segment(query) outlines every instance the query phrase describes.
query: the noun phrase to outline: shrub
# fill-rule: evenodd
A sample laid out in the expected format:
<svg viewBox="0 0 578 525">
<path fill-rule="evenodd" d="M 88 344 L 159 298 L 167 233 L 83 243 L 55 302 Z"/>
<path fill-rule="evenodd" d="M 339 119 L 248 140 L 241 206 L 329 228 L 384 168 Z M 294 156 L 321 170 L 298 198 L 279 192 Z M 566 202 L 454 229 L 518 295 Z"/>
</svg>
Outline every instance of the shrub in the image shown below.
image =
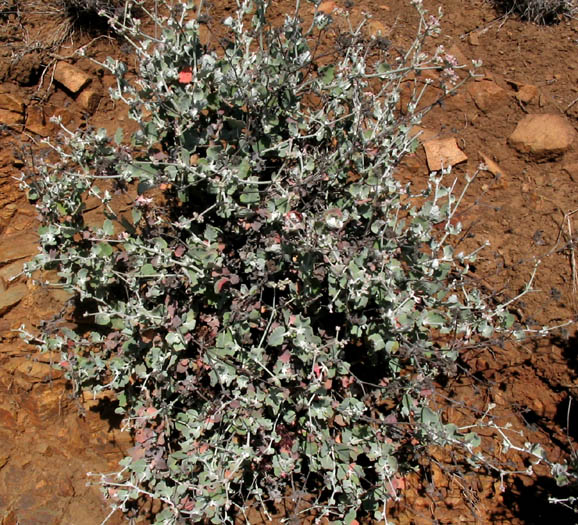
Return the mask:
<svg viewBox="0 0 578 525">
<path fill-rule="evenodd" d="M 509 13 L 517 13 L 524 19 L 540 24 L 546 24 L 558 21 L 562 15 L 575 13 L 576 9 L 576 4 L 575 0 L 497 0 L 497 4 Z"/>
<path fill-rule="evenodd" d="M 126 511 L 146 498 L 161 502 L 156 523 L 231 522 L 254 504 L 262 508 L 288 498 L 298 519 L 308 512 L 346 524 L 361 514 L 383 519 L 386 507 L 429 444 L 462 446 L 472 457 L 480 439 L 469 429 L 463 431 L 427 406 L 436 379 L 453 375 L 460 352 L 497 331 L 508 331 L 514 321 L 505 306 L 493 306 L 466 276 L 476 254 L 455 253 L 449 241 L 462 230 L 454 215 L 464 193 L 456 194 L 456 182 L 446 188 L 443 174 L 431 173 L 426 189 L 417 193 L 394 177 L 397 164 L 417 145 L 409 130 L 421 119 L 419 77 L 426 70 L 438 71 L 442 90 L 452 89 L 454 59 L 438 49 L 430 59 L 423 52 L 424 41 L 440 28 L 415 1 L 421 19 L 416 40 L 407 51 L 364 36 L 363 26 L 332 34 L 332 18 L 318 12 L 308 30 L 297 15 L 288 15 L 278 28 L 268 23 L 266 2 L 246 0 L 224 24 L 229 29 L 217 52 L 200 42 L 199 25 L 188 5 L 176 5 L 154 21 L 163 31 L 156 38 L 141 32 L 139 19 L 111 17 L 111 24 L 134 45 L 140 64 L 136 80 L 129 80 L 126 65 L 111 59 L 106 64 L 119 81 L 111 96 L 125 102 L 140 129 L 126 141 L 120 129 L 112 139 L 104 130 L 65 133 L 53 146 L 57 159 L 40 167 L 24 183 L 40 214 L 42 252 L 27 269 L 57 269 L 60 286 L 74 293 L 75 311 L 93 324 L 41 333 L 35 340 L 44 350 L 61 352 L 60 366 L 79 390 L 114 393 L 135 443 L 119 472 L 101 477 L 113 505 Z M 321 54 L 316 45 L 330 34 L 337 44 L 332 57 Z M 414 87 L 409 102 L 401 103 L 402 82 Z M 118 203 L 129 198 L 132 204 L 128 213 Z"/>
<path fill-rule="evenodd" d="M 122 0 L 55 0 L 56 5 L 65 13 L 70 25 L 70 31 L 85 31 L 99 34 L 104 33 L 109 29 L 107 21 L 107 17 L 113 16 L 118 11 L 122 12 L 124 3 Z"/>
</svg>

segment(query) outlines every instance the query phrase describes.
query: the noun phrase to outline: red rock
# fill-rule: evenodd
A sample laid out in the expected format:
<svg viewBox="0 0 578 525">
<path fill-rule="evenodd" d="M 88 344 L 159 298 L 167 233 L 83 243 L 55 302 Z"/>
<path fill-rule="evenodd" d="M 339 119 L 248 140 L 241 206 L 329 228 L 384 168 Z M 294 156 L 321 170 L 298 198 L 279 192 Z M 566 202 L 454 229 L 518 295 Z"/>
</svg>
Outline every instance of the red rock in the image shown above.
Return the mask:
<svg viewBox="0 0 578 525">
<path fill-rule="evenodd" d="M 19 113 L 23 113 L 25 109 L 25 104 L 23 100 L 15 95 L 7 93 L 0 93 L 0 109 L 13 112 Z"/>
<path fill-rule="evenodd" d="M 500 182 L 498 187 L 503 188 L 508 186 L 506 172 L 495 162 L 488 156 L 481 152 L 479 152 L 481 159 L 488 169 Z M 496 188 L 496 186 L 494 185 L 491 187 Z"/>
<path fill-rule="evenodd" d="M 0 263 L 5 264 L 21 259 L 30 257 L 38 252 L 39 243 L 37 234 L 33 232 L 19 233 L 9 235 L 5 235 L 0 238 Z"/>
<path fill-rule="evenodd" d="M 529 104 L 530 103 L 537 98 L 539 94 L 539 90 L 536 86 L 528 84 L 520 85 L 517 92 L 515 96 L 521 102 L 525 104 Z"/>
<path fill-rule="evenodd" d="M 474 100 L 477 107 L 482 111 L 486 113 L 500 108 L 507 102 L 508 98 L 507 92 L 491 80 L 481 80 L 483 81 L 471 83 L 468 87 L 468 91 Z"/>
<path fill-rule="evenodd" d="M 456 139 L 452 137 L 452 138 L 430 140 L 423 144 L 426 154 L 427 161 L 430 171 L 437 171 L 444 168 L 458 164 L 467 160 L 467 157 L 463 151 L 458 147 Z"/>
<path fill-rule="evenodd" d="M 96 110 L 101 99 L 101 94 L 97 90 L 90 88 L 91 89 L 86 89 L 81 92 L 76 99 L 77 103 L 79 103 L 82 108 L 88 112 L 92 113 Z"/>
<path fill-rule="evenodd" d="M 28 291 L 26 284 L 21 283 L 4 288 L 4 287 L 0 282 L 0 315 L 3 315 L 15 306 L 27 295 Z"/>
<path fill-rule="evenodd" d="M 68 63 L 62 61 L 58 62 L 54 70 L 54 80 L 63 86 L 69 91 L 74 94 L 78 93 L 89 84 L 91 83 L 92 77 L 80 69 Z"/>
<path fill-rule="evenodd" d="M 0 125 L 11 126 L 9 127 L 19 125 L 24 123 L 24 117 L 21 113 L 10 111 L 4 109 L 0 109 Z"/>
<path fill-rule="evenodd" d="M 9 360 L 5 363 L 5 370 L 14 373 L 19 373 L 27 376 L 28 381 L 32 383 L 37 382 L 43 382 L 54 378 L 58 376 L 59 372 L 54 369 L 51 365 L 23 357 L 16 357 Z M 40 416 L 44 415 L 45 407 L 41 406 L 41 411 Z M 59 394 L 54 394 L 57 399 Z M 58 408 L 56 404 L 56 409 Z"/>
<path fill-rule="evenodd" d="M 479 35 L 476 31 L 472 32 L 468 35 L 468 39 L 469 43 L 473 46 L 478 46 L 479 44 L 480 46 Z"/>
<path fill-rule="evenodd" d="M 68 128 L 73 130 L 77 127 L 78 121 L 78 116 L 63 108 L 58 109 L 51 105 L 47 105 L 43 107 L 39 106 L 32 106 L 28 108 L 25 129 L 40 136 L 47 136 L 53 134 L 59 127 L 50 120 L 52 116 L 56 117 L 60 117 L 62 124 Z"/>
<path fill-rule="evenodd" d="M 451 112 L 459 111 L 465 113 L 469 113 L 476 114 L 475 110 L 470 106 L 469 101 L 463 93 L 461 91 L 448 95 L 442 102 L 442 106 L 444 110 Z"/>
<path fill-rule="evenodd" d="M 549 159 L 560 155 L 569 149 L 576 137 L 576 131 L 572 125 L 562 116 L 554 114 L 528 114 L 517 124 L 516 128 L 508 140 L 509 144 L 520 152 L 529 154 L 539 159 Z"/>
<path fill-rule="evenodd" d="M 27 112 L 27 116 L 25 128 L 28 131 L 42 136 L 46 136 L 50 134 L 50 131 L 48 130 L 49 124 L 46 117 L 45 113 L 42 107 L 38 106 L 31 106 Z"/>
<path fill-rule="evenodd" d="M 22 259 L 13 263 L 5 265 L 0 268 L 0 287 L 2 282 L 6 283 L 10 283 L 11 281 L 16 279 L 23 270 L 24 262 Z"/>
</svg>

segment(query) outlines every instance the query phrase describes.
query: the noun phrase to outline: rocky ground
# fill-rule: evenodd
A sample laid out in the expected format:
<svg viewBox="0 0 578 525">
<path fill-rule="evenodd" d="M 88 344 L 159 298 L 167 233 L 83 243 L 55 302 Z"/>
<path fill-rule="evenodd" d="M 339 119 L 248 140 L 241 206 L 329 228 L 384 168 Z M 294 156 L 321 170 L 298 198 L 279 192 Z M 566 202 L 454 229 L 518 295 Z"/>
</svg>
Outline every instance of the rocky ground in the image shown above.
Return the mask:
<svg viewBox="0 0 578 525">
<path fill-rule="evenodd" d="M 70 128 L 85 126 L 105 127 L 113 134 L 117 127 L 131 128 L 124 109 L 105 97 L 114 79 L 90 59 L 73 56 L 84 45 L 87 55 L 98 60 L 124 52 L 117 42 L 95 27 L 92 32 L 75 30 L 56 2 L 0 1 L 0 442 L 0 525 L 99 524 L 109 513 L 97 487 L 88 485 L 86 473 L 112 470 L 131 444 L 106 400 L 74 400 L 66 383 L 52 369 L 49 355 L 37 355 L 13 331 L 21 325 L 39 326 L 42 320 L 51 320 L 67 299 L 20 276 L 23 263 L 37 251 L 35 211 L 19 190 L 16 178 L 25 167 L 46 161 L 47 149 L 41 140 L 58 132 L 50 117 L 57 116 Z M 575 250 L 578 211 L 578 20 L 563 16 L 557 25 L 538 26 L 498 12 L 488 1 L 443 0 L 443 33 L 437 40 L 462 63 L 481 59 L 480 77 L 434 108 L 420 126 L 422 147 L 401 165 L 399 176 L 418 184 L 442 163 L 454 165 L 453 174 L 461 180 L 484 163 L 485 168 L 473 184 L 460 217 L 464 225 L 463 247 L 472 248 L 490 241 L 473 273 L 483 287 L 504 300 L 515 296 L 529 280 L 536 258 L 542 260 L 531 292 L 515 308 L 519 321 L 535 326 L 561 324 L 577 316 L 578 259 Z M 576 397 L 578 364 L 575 328 L 571 325 L 545 339 L 470 352 L 463 363 L 472 373 L 444 387 L 444 393 L 470 409 L 495 404 L 494 416 L 542 444 L 553 460 L 563 460 L 572 452 L 578 433 L 578 404 L 571 401 Z M 509 523 L 578 522 L 565 508 L 548 506 L 547 494 L 562 495 L 539 466 L 536 476 L 515 475 L 502 480 L 487 474 L 464 474 L 455 459 L 434 450 L 427 480 L 407 477 L 405 497 L 392 511 L 393 518 L 402 524 L 457 523 Z M 355 2 L 324 2 L 324 9 L 344 8 L 358 18 L 364 10 L 374 15 L 368 31 L 400 43 L 414 35 L 416 14 L 403 0 L 363 0 Z M 212 2 L 212 19 L 222 20 L 228 3 Z M 294 4 L 289 0 L 273 2 L 278 16 Z M 524 460 L 513 453 L 511 468 L 522 468 Z M 447 408 L 460 418 L 460 404 Z M 439 3 L 424 2 L 434 13 Z M 108 523 L 122 523 L 120 516 L 112 516 Z"/>
</svg>

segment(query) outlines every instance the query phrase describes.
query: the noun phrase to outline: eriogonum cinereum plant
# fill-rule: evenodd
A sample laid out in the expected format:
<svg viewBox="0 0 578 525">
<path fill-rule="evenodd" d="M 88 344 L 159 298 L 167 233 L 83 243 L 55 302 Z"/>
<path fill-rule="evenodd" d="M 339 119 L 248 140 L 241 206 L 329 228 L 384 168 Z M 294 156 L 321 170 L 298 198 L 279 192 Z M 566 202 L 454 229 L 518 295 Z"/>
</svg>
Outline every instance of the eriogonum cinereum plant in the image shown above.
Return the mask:
<svg viewBox="0 0 578 525">
<path fill-rule="evenodd" d="M 363 24 L 337 30 L 332 17 L 316 12 L 308 25 L 299 18 L 299 6 L 278 25 L 269 24 L 265 1 L 239 1 L 237 13 L 224 21 L 226 37 L 208 44 L 199 38 L 198 6 L 179 4 L 160 6 L 152 35 L 145 34 L 130 5 L 109 21 L 134 47 L 140 66 L 132 81 L 124 64 L 111 59 L 105 64 L 118 80 L 112 98 L 125 102 L 140 129 L 130 137 L 108 136 L 104 130 L 72 133 L 52 144 L 58 160 L 41 166 L 25 183 L 40 212 L 42 252 L 28 269 L 57 269 L 60 285 L 74 294 L 76 307 L 93 327 L 63 328 L 36 337 L 44 349 L 62 352 L 60 365 L 79 390 L 115 393 L 127 428 L 133 432 L 135 444 L 119 472 L 101 478 L 114 507 L 126 510 L 147 497 L 161 502 L 155 523 L 231 523 L 255 504 L 266 512 L 269 505 L 287 499 L 297 520 L 309 513 L 344 524 L 366 514 L 382 520 L 387 504 L 403 486 L 403 476 L 429 444 L 457 443 L 472 452 L 479 438 L 447 422 L 427 406 L 436 378 L 452 375 L 459 352 L 495 331 L 508 330 L 514 319 L 503 307 L 491 306 L 465 277 L 474 254 L 455 253 L 448 239 L 461 231 L 454 214 L 461 197 L 434 172 L 425 191 L 415 192 L 396 178 L 396 166 L 417 144 L 409 132 L 428 108 L 418 111 L 425 72 L 443 93 L 456 81 L 455 60 L 440 49 L 429 59 L 423 52 L 424 42 L 440 28 L 415 1 L 420 19 L 416 40 L 403 51 L 384 39 L 366 36 Z M 332 43 L 322 54 L 317 45 L 327 36 Z M 118 204 L 130 201 L 129 212 Z"/>
</svg>

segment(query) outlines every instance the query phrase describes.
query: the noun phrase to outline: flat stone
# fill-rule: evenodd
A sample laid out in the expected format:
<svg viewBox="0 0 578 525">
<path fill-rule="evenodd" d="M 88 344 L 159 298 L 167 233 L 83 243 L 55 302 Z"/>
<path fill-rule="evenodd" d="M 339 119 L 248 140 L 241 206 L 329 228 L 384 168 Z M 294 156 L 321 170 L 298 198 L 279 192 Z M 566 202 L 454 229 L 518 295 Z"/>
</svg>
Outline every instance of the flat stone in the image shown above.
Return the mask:
<svg viewBox="0 0 578 525">
<path fill-rule="evenodd" d="M 0 282 L 0 315 L 4 315 L 15 306 L 27 295 L 28 291 L 26 284 L 20 283 L 5 288 Z"/>
<path fill-rule="evenodd" d="M 521 102 L 525 104 L 529 104 L 537 98 L 539 94 L 539 90 L 537 86 L 532 85 L 528 84 L 524 84 L 519 86 L 518 90 L 515 96 Z"/>
<path fill-rule="evenodd" d="M 35 360 L 24 357 L 16 357 L 7 361 L 4 366 L 5 370 L 12 373 L 19 373 L 28 377 L 31 382 L 42 382 L 58 376 L 58 372 L 49 364 L 40 362 Z"/>
<path fill-rule="evenodd" d="M 10 264 L 0 267 L 0 284 L 3 280 L 6 283 L 10 283 L 14 277 L 15 280 L 17 275 L 18 277 L 23 269 L 24 263 L 23 259 Z"/>
<path fill-rule="evenodd" d="M 62 61 L 58 62 L 54 70 L 54 80 L 66 88 L 70 92 L 74 94 L 78 93 L 92 81 L 92 77 L 80 69 L 68 63 Z"/>
<path fill-rule="evenodd" d="M 25 109 L 25 103 L 21 98 L 11 94 L 7 93 L 0 93 L 0 109 L 18 113 L 23 113 Z"/>
<path fill-rule="evenodd" d="M 48 136 L 54 133 L 58 130 L 58 125 L 50 120 L 52 116 L 56 117 L 60 117 L 62 124 L 66 127 L 73 130 L 77 127 L 78 121 L 78 117 L 66 109 L 62 108 L 56 108 L 50 104 L 43 107 L 36 105 L 28 108 L 25 129 L 35 134 L 42 136 Z"/>
<path fill-rule="evenodd" d="M 478 46 L 480 45 L 479 36 L 478 32 L 474 31 L 468 35 L 468 39 L 469 43 L 473 46 Z"/>
<path fill-rule="evenodd" d="M 485 113 L 499 109 L 508 101 L 508 95 L 506 91 L 491 80 L 480 80 L 482 81 L 472 83 L 468 86 L 468 90 L 478 108 Z"/>
<path fill-rule="evenodd" d="M 0 151 L 0 167 L 10 166 L 11 165 L 16 167 L 20 167 L 24 164 L 21 159 L 16 158 L 14 151 L 9 148 L 2 148 Z"/>
<path fill-rule="evenodd" d="M 547 159 L 556 157 L 562 154 L 569 149 L 576 137 L 576 131 L 572 125 L 562 116 L 554 114 L 528 114 L 517 124 L 516 128 L 508 140 L 509 144 L 521 153 L 525 153 L 533 156 L 539 159 Z"/>
<path fill-rule="evenodd" d="M 463 92 L 459 91 L 460 92 L 453 93 L 447 96 L 442 102 L 442 108 L 446 111 L 453 112 L 457 112 L 470 113 L 474 114 L 476 113 L 475 109 L 471 108 L 471 104 L 469 100 Z"/>
<path fill-rule="evenodd" d="M 80 93 L 76 99 L 76 102 L 87 112 L 92 114 L 97 108 L 102 97 L 100 92 L 95 89 L 91 88 L 87 88 Z"/>
<path fill-rule="evenodd" d="M 492 188 L 496 189 L 501 188 L 506 188 L 508 185 L 508 178 L 505 171 L 494 161 L 490 157 L 486 155 L 482 152 L 479 152 L 480 157 L 487 168 L 489 172 L 493 174 L 498 182 L 498 185 L 492 184 Z"/>
<path fill-rule="evenodd" d="M 28 109 L 25 127 L 26 130 L 41 136 L 46 136 L 50 134 L 50 124 L 47 119 L 44 111 L 42 107 L 38 106 L 32 106 Z"/>
<path fill-rule="evenodd" d="M 30 257 L 38 253 L 39 242 L 38 235 L 33 232 L 18 232 L 10 235 L 3 235 L 0 239 L 0 263 L 5 264 L 21 259 Z"/>
<path fill-rule="evenodd" d="M 424 143 L 423 146 L 426 154 L 427 162 L 430 171 L 437 171 L 441 169 L 456 165 L 467 160 L 467 156 L 465 154 L 458 146 L 455 137 L 431 140 Z"/>
<path fill-rule="evenodd" d="M 479 152 L 480 156 L 490 172 L 498 178 L 506 176 L 505 170 L 501 169 L 499 165 L 489 157 L 482 152 Z"/>
<path fill-rule="evenodd" d="M 19 125 L 24 123 L 24 117 L 22 113 L 7 110 L 3 109 L 0 109 L 0 125 L 11 126 Z"/>
</svg>

